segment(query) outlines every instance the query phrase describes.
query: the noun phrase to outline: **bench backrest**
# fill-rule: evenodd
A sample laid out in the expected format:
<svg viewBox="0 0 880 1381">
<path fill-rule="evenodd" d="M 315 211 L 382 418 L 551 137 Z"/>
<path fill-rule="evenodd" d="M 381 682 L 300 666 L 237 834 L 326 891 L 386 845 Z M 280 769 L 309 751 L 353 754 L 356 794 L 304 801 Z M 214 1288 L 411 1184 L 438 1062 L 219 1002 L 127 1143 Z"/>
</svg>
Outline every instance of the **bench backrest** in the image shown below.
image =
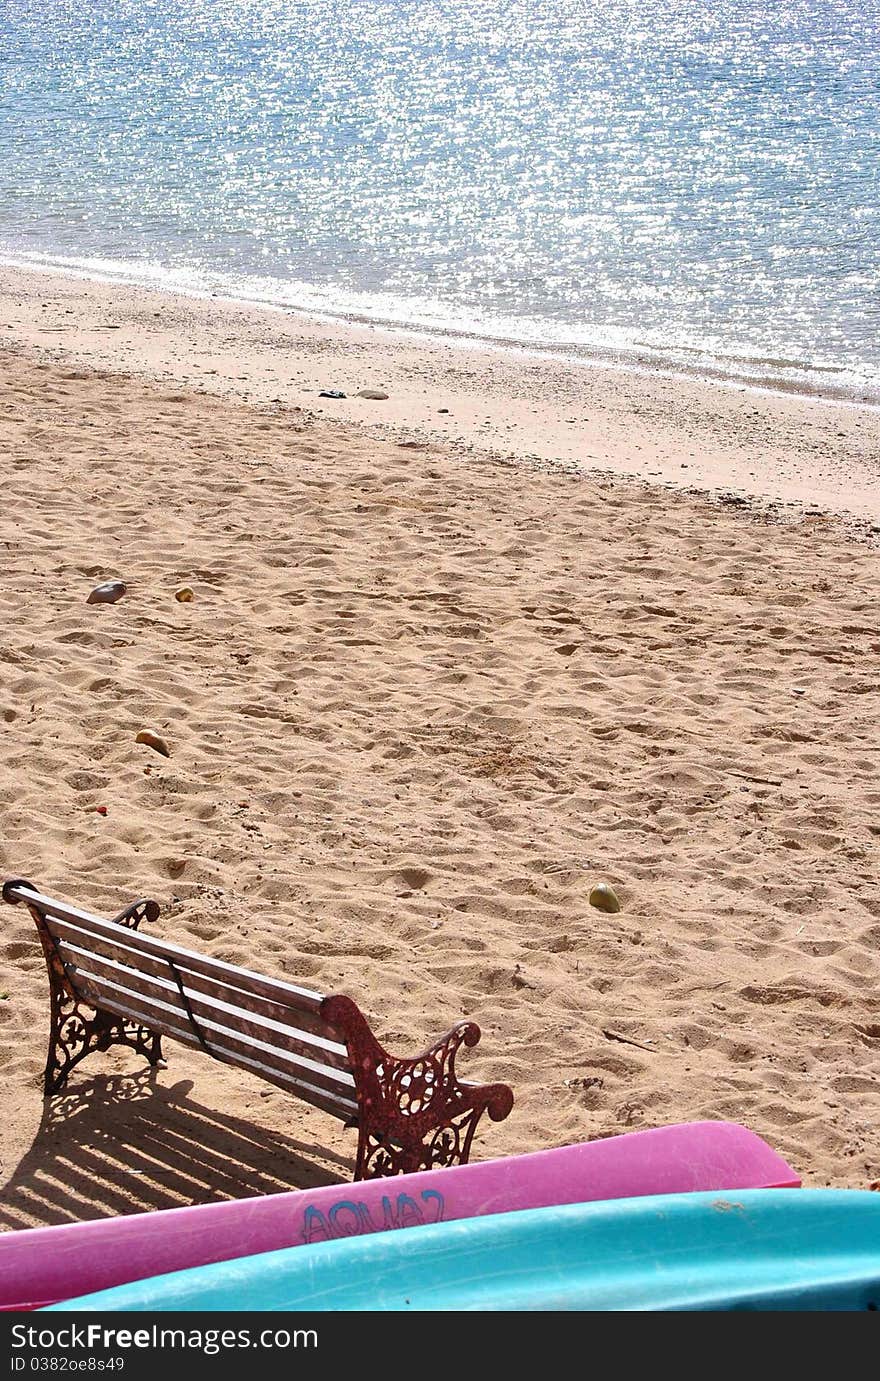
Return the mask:
<svg viewBox="0 0 880 1381">
<path fill-rule="evenodd" d="M 319 1014 L 324 995 L 264 976 L 140 933 L 114 921 L 105 920 L 19 884 L 13 886 L 14 898 L 25 903 L 43 926 L 74 993 L 92 1007 L 109 1012 L 206 1051 L 219 1060 L 248 1069 L 347 1122 L 356 1122 L 358 1108 L 348 1052 L 341 1033 Z"/>
</svg>

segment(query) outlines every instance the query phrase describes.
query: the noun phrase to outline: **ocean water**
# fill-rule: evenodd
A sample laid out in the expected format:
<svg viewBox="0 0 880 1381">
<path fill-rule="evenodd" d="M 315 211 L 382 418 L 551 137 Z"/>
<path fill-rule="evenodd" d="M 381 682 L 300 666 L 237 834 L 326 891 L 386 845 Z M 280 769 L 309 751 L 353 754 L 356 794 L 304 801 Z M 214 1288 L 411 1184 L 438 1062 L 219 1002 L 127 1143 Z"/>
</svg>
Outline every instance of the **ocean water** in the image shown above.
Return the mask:
<svg viewBox="0 0 880 1381">
<path fill-rule="evenodd" d="M 0 0 L 0 256 L 14 262 L 55 264 L 88 274 L 517 342 L 568 353 L 639 359 L 867 395 L 880 387 L 880 0 L 602 0 L 235 0 Z"/>
</svg>

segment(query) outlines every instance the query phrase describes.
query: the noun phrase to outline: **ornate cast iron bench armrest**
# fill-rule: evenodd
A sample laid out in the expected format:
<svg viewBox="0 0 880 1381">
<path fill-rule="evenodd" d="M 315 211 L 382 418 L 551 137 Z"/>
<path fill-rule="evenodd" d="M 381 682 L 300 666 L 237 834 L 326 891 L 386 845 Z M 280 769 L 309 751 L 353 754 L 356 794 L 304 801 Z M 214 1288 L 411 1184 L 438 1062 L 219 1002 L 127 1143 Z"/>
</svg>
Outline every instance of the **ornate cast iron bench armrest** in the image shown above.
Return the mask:
<svg viewBox="0 0 880 1381">
<path fill-rule="evenodd" d="M 508 1117 L 513 1105 L 513 1091 L 504 1084 L 477 1085 L 459 1081 L 455 1069 L 455 1055 L 462 1044 L 472 1048 L 480 1041 L 480 1027 L 471 1022 L 459 1023 L 429 1049 L 411 1059 L 391 1055 L 379 1044 L 357 1005 L 345 995 L 328 996 L 321 1005 L 322 1016 L 345 1035 L 357 1092 L 359 1136 L 356 1179 L 413 1172 L 423 1169 L 467 1163 L 477 1123 L 485 1111 L 496 1122 Z"/>
</svg>

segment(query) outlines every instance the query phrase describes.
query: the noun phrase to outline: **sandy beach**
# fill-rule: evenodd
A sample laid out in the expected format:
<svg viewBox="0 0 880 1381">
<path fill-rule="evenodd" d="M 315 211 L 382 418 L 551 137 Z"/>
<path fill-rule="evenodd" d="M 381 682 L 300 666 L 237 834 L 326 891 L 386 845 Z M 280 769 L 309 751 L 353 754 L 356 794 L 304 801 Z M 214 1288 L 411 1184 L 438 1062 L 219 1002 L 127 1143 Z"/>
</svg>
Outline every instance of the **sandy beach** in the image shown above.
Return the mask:
<svg viewBox="0 0 880 1381">
<path fill-rule="evenodd" d="M 481 1127 L 474 1153 L 482 1159 L 691 1118 L 732 1118 L 762 1134 L 814 1185 L 866 1186 L 880 1179 L 880 886 L 878 882 L 880 411 L 843 402 L 599 367 L 6 268 L 0 274 L 2 541 L 2 870 L 109 915 L 137 895 L 160 902 L 156 933 L 245 966 L 354 996 L 391 1048 L 413 1054 L 465 1014 L 484 1031 L 462 1074 L 511 1083 L 517 1103 L 506 1123 Z M 0 986 L 0 1058 L 5 1094 L 0 1149 L 0 1225 L 9 1229 L 350 1178 L 355 1135 L 255 1079 L 169 1043 L 169 1069 L 151 1076 L 128 1054 L 93 1055 L 52 1103 L 41 1101 L 49 993 L 36 933 L 24 909 L 5 907 Z M 605 879 L 619 891 L 623 910 L 610 916 L 587 904 L 591 885 Z M 113 577 L 129 585 L 114 606 L 86 605 L 93 584 Z M 167 761 L 134 740 L 147 727 L 169 740 Z M 194 588 L 193 604 L 174 601 L 181 582 Z"/>
</svg>

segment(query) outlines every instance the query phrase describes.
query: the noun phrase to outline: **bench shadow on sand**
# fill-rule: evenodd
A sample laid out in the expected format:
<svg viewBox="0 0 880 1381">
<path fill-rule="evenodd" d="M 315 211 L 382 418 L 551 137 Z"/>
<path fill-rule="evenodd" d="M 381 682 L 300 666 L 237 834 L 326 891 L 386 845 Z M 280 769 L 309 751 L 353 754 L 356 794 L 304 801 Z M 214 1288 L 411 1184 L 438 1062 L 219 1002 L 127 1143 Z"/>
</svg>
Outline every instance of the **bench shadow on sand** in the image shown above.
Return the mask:
<svg viewBox="0 0 880 1381">
<path fill-rule="evenodd" d="M 326 1150 L 198 1104 L 188 1097 L 193 1085 L 188 1079 L 169 1087 L 159 1085 L 152 1070 L 132 1075 L 97 1076 L 78 1084 L 76 1090 L 48 1100 L 32 1146 L 6 1182 L 0 1195 L 0 1230 L 68 1222 L 281 1192 L 351 1179 L 355 1162 Z M 327 1170 L 326 1163 L 339 1168 L 339 1175 Z"/>
</svg>

